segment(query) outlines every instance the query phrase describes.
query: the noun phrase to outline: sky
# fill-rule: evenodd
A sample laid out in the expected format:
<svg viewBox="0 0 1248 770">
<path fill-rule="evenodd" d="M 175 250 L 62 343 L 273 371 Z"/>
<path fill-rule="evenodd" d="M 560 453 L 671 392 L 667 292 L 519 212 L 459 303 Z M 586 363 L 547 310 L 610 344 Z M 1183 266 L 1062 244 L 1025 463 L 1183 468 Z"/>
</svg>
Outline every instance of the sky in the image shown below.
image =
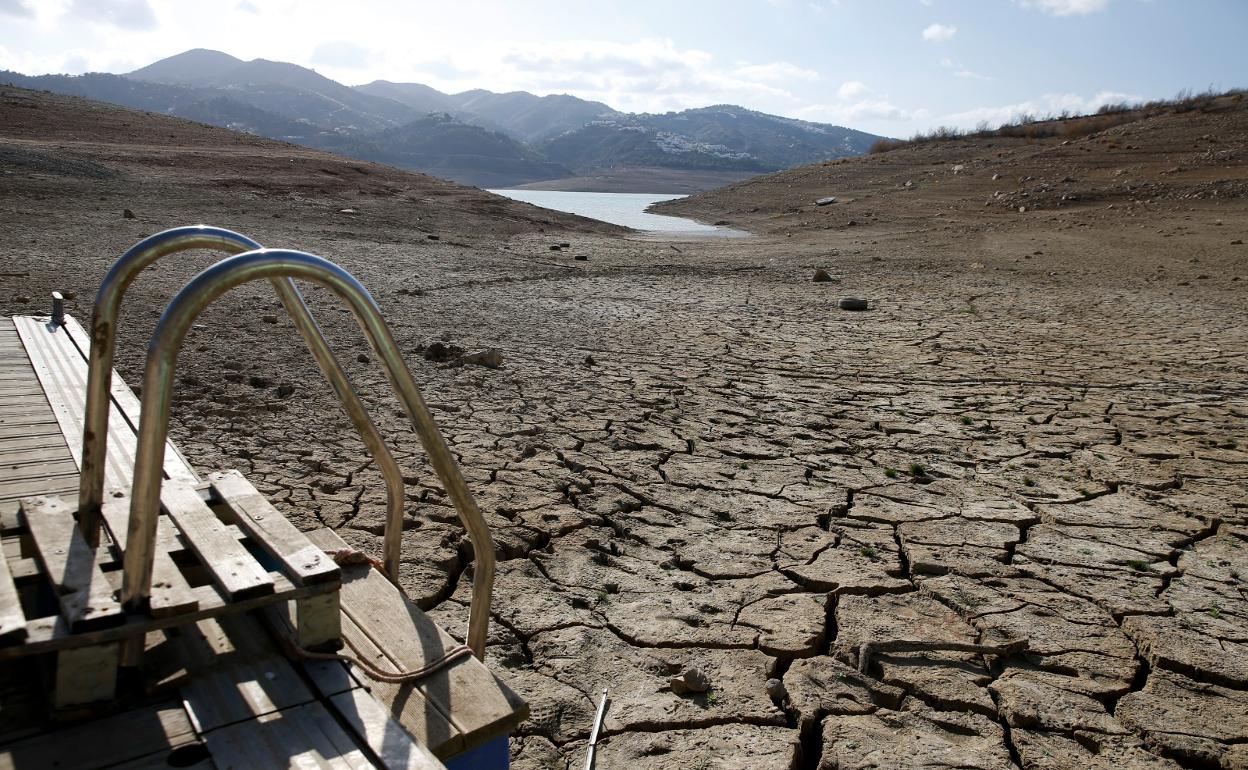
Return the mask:
<svg viewBox="0 0 1248 770">
<path fill-rule="evenodd" d="M 1171 97 L 1183 89 L 1248 87 L 1248 0 L 581 0 L 71 0 L 0 0 L 0 67 L 28 74 L 129 71 L 190 48 L 213 48 L 247 60 L 258 57 L 301 64 L 350 86 L 375 80 L 424 83 L 449 93 L 474 88 L 572 94 L 627 111 L 661 112 L 724 103 L 901 138 L 940 125 L 970 127 L 985 121 L 994 127 L 1019 115 L 1090 111 L 1104 103 Z"/>
</svg>

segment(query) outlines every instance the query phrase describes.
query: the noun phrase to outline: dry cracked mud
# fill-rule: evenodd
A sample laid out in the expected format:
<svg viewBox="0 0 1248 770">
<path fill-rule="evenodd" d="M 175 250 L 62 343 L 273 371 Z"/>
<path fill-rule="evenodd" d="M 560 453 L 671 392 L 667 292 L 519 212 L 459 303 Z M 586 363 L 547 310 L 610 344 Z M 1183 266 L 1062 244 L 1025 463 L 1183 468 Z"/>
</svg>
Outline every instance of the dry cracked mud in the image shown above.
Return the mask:
<svg viewBox="0 0 1248 770">
<path fill-rule="evenodd" d="M 113 180 L 20 170 L 4 178 L 0 254 L 24 278 L 0 284 L 3 313 L 32 311 L 14 296 L 73 289 L 77 315 L 110 260 L 144 233 L 195 220 L 234 227 L 267 244 L 300 247 L 340 261 L 374 291 L 493 530 L 499 559 L 488 660 L 533 707 L 512 742 L 517 770 L 580 766 L 600 690 L 611 695 L 598 768 L 1231 768 L 1248 766 L 1248 309 L 1248 251 L 1229 242 L 1248 235 L 1243 199 L 1194 200 L 1107 211 L 1102 203 L 1012 218 L 932 198 L 946 215 L 938 225 L 918 213 L 833 231 L 784 230 L 737 241 L 667 242 L 586 231 L 568 222 L 446 220 L 437 242 L 410 228 L 434 207 L 393 196 L 172 182 L 129 169 Z M 333 526 L 352 545 L 379 549 L 385 502 L 379 475 L 266 287 L 242 287 L 202 318 L 180 361 L 173 438 L 200 469 L 239 468 L 299 526 Z M 403 588 L 454 634 L 465 626 L 472 551 L 406 420 L 348 317 L 316 289 L 308 298 L 407 474 Z M 135 385 L 153 312 L 209 257 L 195 254 L 146 276 L 123 311 L 122 374 Z M 500 369 L 427 362 L 418 351 L 434 341 L 503 352 Z M 710 681 L 706 692 L 677 692 L 671 682 L 695 667 Z M 840 296 L 871 297 L 871 312 L 838 311 Z M 811 283 L 814 268 L 826 268 L 838 282 Z M 1164 240 L 1156 231 L 1182 226 L 1187 237 Z"/>
</svg>

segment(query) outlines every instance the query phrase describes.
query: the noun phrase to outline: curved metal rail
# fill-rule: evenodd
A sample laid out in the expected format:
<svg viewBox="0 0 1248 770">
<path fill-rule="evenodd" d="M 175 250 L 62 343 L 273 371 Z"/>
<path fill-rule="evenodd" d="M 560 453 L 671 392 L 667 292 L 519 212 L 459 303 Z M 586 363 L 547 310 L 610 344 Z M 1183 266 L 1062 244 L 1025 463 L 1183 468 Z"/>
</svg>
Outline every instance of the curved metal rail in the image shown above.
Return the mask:
<svg viewBox="0 0 1248 770">
<path fill-rule="evenodd" d="M 144 239 L 117 259 L 102 282 L 94 304 L 91 327 L 79 497 L 80 527 L 92 545 L 98 544 L 100 509 L 103 499 L 112 370 L 115 354 L 117 321 L 125 291 L 141 272 L 162 257 L 193 249 L 209 249 L 233 255 L 262 248 L 261 244 L 232 230 L 199 225 L 170 229 Z M 404 487 L 401 470 L 353 388 L 292 279 L 278 277 L 271 280 L 281 302 L 360 435 L 382 475 L 387 489 L 387 513 L 383 545 L 383 562 L 391 579 L 397 581 L 401 551 Z"/>
<path fill-rule="evenodd" d="M 324 258 L 293 250 L 260 249 L 225 258 L 197 275 L 173 298 L 158 323 L 149 346 L 143 382 L 142 403 L 128 531 L 128 546 L 124 555 L 123 602 L 132 609 L 142 608 L 150 594 L 152 572 L 172 384 L 178 351 L 193 322 L 206 307 L 232 288 L 257 279 L 301 279 L 328 287 L 347 304 L 386 371 L 394 389 L 410 418 L 434 469 L 451 498 L 472 541 L 475 558 L 467 642 L 479 659 L 484 656 L 495 567 L 494 545 L 490 532 L 466 485 L 374 300 L 365 288 L 345 270 Z"/>
</svg>

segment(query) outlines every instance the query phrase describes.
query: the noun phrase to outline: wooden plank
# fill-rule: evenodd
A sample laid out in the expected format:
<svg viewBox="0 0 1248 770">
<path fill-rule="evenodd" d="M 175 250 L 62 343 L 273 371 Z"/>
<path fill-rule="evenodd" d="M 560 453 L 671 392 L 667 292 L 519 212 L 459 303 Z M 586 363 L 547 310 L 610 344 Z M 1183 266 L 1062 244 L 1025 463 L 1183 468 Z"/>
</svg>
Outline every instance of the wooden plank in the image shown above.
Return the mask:
<svg viewBox="0 0 1248 770">
<path fill-rule="evenodd" d="M 74 725 L 65 729 L 45 731 L 23 740 L 0 747 L 0 770 L 28 770 L 32 768 L 56 768 L 60 770 L 93 770 L 155 754 L 166 756 L 176 748 L 199 742 L 192 726 L 180 703 L 163 702 L 152 706 L 129 710 L 117 715 Z"/>
<path fill-rule="evenodd" d="M 50 415 L 39 421 L 20 424 L 7 423 L 0 418 L 0 439 L 17 439 L 29 437 L 60 437 L 63 443 L 63 439 L 58 423 Z"/>
<path fill-rule="evenodd" d="M 364 770 L 376 767 L 354 740 L 321 703 L 312 703 L 265 715 L 253 721 L 227 726 L 208 734 L 205 741 L 218 770 L 252 770 L 256 768 L 298 768 L 302 770 Z"/>
<path fill-rule="evenodd" d="M 114 407 L 130 427 L 131 431 L 137 436 L 142 403 L 114 368 L 110 385 L 110 394 Z M 176 480 L 193 485 L 198 484 L 200 480 L 193 467 L 173 442 L 168 440 L 163 467 L 164 474 L 167 479 Z M 84 329 L 73 316 L 66 316 L 64 328 L 85 362 L 89 359 L 90 337 Z M 110 417 L 110 427 L 114 418 Z M 83 397 L 85 405 L 85 389 Z"/>
<path fill-rule="evenodd" d="M 12 453 L 35 449 L 58 449 L 64 456 L 69 457 L 69 451 L 58 428 L 54 427 L 51 431 L 42 433 L 38 432 L 24 432 L 18 435 L 6 436 L 0 436 L 0 458 L 5 458 Z"/>
<path fill-rule="evenodd" d="M 119 662 L 119 641 L 106 644 L 60 651 L 57 655 L 57 668 L 52 700 L 54 708 L 63 709 L 112 700 L 114 696 Z"/>
<path fill-rule="evenodd" d="M 0 486 L 13 482 L 44 478 L 77 475 L 77 467 L 71 460 L 54 458 L 45 460 L 20 463 L 3 463 L 6 479 Z"/>
<path fill-rule="evenodd" d="M 404 596 L 389 580 L 372 568 L 344 569 L 341 597 L 344 637 L 357 654 L 363 654 L 361 633 L 376 647 L 376 656 L 369 661 L 382 669 L 398 672 L 416 669 L 439 657 L 458 643 Z M 417 682 L 415 686 L 464 737 L 464 750 L 473 748 L 500 734 L 509 732 L 528 716 L 528 705 L 474 656 L 465 656 Z M 313 542 L 329 551 L 347 546 L 333 530 L 321 529 L 307 533 Z M 431 741 L 427 743 L 437 756 L 447 756 Z M 403 695 L 401 687 L 394 695 Z M 404 726 L 414 729 L 406 720 Z"/>
<path fill-rule="evenodd" d="M 21 646 L 0 647 L 0 661 L 51 651 L 84 646 L 133 637 L 141 633 L 150 632 L 207 618 L 242 613 L 276 602 L 297 599 L 335 590 L 338 584 L 319 584 L 311 586 L 295 586 L 277 571 L 268 574 L 274 585 L 274 594 L 229 602 L 215 585 L 196 586 L 194 590 L 200 606 L 194 613 L 158 618 L 142 615 L 127 616 L 126 625 L 71 635 L 68 625 L 60 615 L 27 620 L 27 638 Z"/>
<path fill-rule="evenodd" d="M 8 564 L 9 559 L 6 554 L 0 554 L 0 643 L 7 643 L 24 639 L 27 635 L 25 616 Z"/>
<path fill-rule="evenodd" d="M 459 754 L 465 749 L 465 738 L 463 732 L 450 722 L 445 708 L 432 703 L 418 684 L 399 684 L 375 681 L 355 666 L 348 665 L 349 672 L 384 705 L 392 716 L 438 757 L 444 760 Z M 375 664 L 390 660 L 371 640 L 365 632 L 344 615 L 342 623 L 344 637 L 352 653 Z M 445 690 L 446 680 L 433 675 L 431 684 L 435 690 Z M 430 695 L 436 697 L 437 691 Z"/>
<path fill-rule="evenodd" d="M 380 761 L 381 765 L 389 770 L 431 770 L 445 767 L 427 748 L 419 743 L 392 717 L 387 709 L 365 690 L 353 689 L 330 698 L 330 703 L 339 716 L 350 726 L 360 740 L 371 749 Z"/>
<path fill-rule="evenodd" d="M 64 327 L 52 327 L 41 317 L 17 316 L 13 320 L 31 365 L 42 387 L 46 402 L 61 428 L 74 461 L 80 467 L 87 370 L 85 350 L 80 350 L 72 337 L 76 334 L 85 335 L 80 326 L 68 316 Z M 114 371 L 105 470 L 105 488 L 129 489 L 132 483 L 134 458 L 137 442 L 135 427 L 139 420 L 138 402 L 118 374 Z M 165 476 L 194 483 L 199 480 L 173 443 L 166 443 Z M 117 406 L 116 395 L 123 391 L 128 395 L 125 404 L 130 413 Z"/>
<path fill-rule="evenodd" d="M 323 549 L 316 546 L 265 498 L 236 470 L 209 474 L 209 480 L 217 495 L 237 513 L 239 527 L 250 535 L 282 564 L 293 582 L 303 585 L 314 583 L 339 580 L 341 575 L 339 568 Z"/>
<path fill-rule="evenodd" d="M 274 586 L 269 574 L 228 531 L 195 490 L 178 482 L 168 481 L 163 485 L 161 497 L 162 505 L 200 560 L 209 570 L 213 580 L 231 601 L 273 593 Z"/>
<path fill-rule="evenodd" d="M 315 698 L 288 661 L 274 650 L 266 638 L 261 645 L 256 640 L 239 637 L 264 635 L 261 627 L 247 619 L 242 622 L 222 622 L 207 620 L 183 628 L 176 642 L 191 676 L 181 691 L 187 709 L 201 733 L 208 733 L 226 725 L 242 722 L 296 705 L 312 702 Z"/>
<path fill-rule="evenodd" d="M 63 616 L 72 631 L 77 632 L 119 625 L 125 622 L 121 607 L 113 595 L 113 590 L 96 563 L 95 552 L 86 542 L 73 517 L 71 508 L 57 497 L 38 497 L 22 500 L 23 512 L 39 559 L 57 595 Z"/>
<path fill-rule="evenodd" d="M 158 518 L 157 542 L 154 557 L 149 609 L 153 617 L 167 617 L 196 611 L 199 607 L 198 598 L 170 555 L 177 545 L 173 527 L 164 515 Z M 101 512 L 106 526 L 119 550 L 124 553 L 127 544 L 129 509 L 128 500 L 108 500 L 101 505 Z"/>
</svg>

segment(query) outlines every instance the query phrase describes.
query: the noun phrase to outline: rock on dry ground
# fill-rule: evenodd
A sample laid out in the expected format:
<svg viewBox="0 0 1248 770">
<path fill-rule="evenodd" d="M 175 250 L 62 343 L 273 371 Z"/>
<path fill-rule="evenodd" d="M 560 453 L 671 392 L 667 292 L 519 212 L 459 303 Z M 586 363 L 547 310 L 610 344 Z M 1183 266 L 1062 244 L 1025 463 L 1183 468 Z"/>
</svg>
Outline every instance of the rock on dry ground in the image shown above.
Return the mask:
<svg viewBox="0 0 1248 770">
<path fill-rule="evenodd" d="M 865 203 L 858 195 L 809 216 L 853 215 L 864 224 L 848 230 L 792 227 L 747 240 L 679 243 L 570 230 L 499 205 L 490 227 L 470 199 L 453 216 L 432 196 L 281 187 L 282 177 L 220 190 L 208 179 L 188 185 L 136 171 L 138 148 L 78 149 L 68 141 L 41 152 L 93 159 L 116 176 L 85 175 L 79 165 L 15 169 L 0 190 L 0 260 L 28 276 L 0 284 L 2 312 L 29 312 L 13 296 L 75 289 L 78 316 L 112 256 L 146 232 L 194 220 L 233 226 L 267 244 L 305 248 L 340 261 L 374 291 L 493 530 L 500 559 L 488 659 L 531 702 L 533 715 L 513 739 L 513 765 L 524 770 L 579 765 L 601 688 L 612 691 L 599 768 L 1232 768 L 1248 763 L 1248 385 L 1248 252 L 1228 242 L 1248 231 L 1243 197 L 1180 198 L 1108 211 L 1099 203 L 1017 214 L 922 193 L 926 183 Z M 332 526 L 357 547 L 378 549 L 386 502 L 379 476 L 266 286 L 242 287 L 200 321 L 180 361 L 173 437 L 201 469 L 240 468 L 301 527 Z M 452 632 L 463 633 L 472 551 L 406 420 L 346 314 L 316 289 L 308 299 L 406 470 L 403 587 Z M 137 383 L 142 345 L 159 305 L 207 256 L 162 264 L 136 288 L 123 313 L 121 371 Z M 502 352 L 502 367 L 452 366 L 422 356 L 432 342 Z M 923 180 L 950 164 L 914 155 L 900 176 Z M 1025 651 L 999 658 L 950 648 L 1024 641 Z M 839 312 L 842 291 L 874 298 L 870 313 Z M 696 667 L 707 689 L 675 692 L 670 682 Z M 836 270 L 841 285 L 811 283 L 815 265 Z M 1215 149 L 1244 144 L 1242 118 Z M 987 179 L 984 167 L 970 163 L 957 180 Z M 440 221 L 438 242 L 414 227 Z M 862 644 L 878 645 L 859 674 Z M 242 176 L 244 161 L 214 160 Z"/>
</svg>

